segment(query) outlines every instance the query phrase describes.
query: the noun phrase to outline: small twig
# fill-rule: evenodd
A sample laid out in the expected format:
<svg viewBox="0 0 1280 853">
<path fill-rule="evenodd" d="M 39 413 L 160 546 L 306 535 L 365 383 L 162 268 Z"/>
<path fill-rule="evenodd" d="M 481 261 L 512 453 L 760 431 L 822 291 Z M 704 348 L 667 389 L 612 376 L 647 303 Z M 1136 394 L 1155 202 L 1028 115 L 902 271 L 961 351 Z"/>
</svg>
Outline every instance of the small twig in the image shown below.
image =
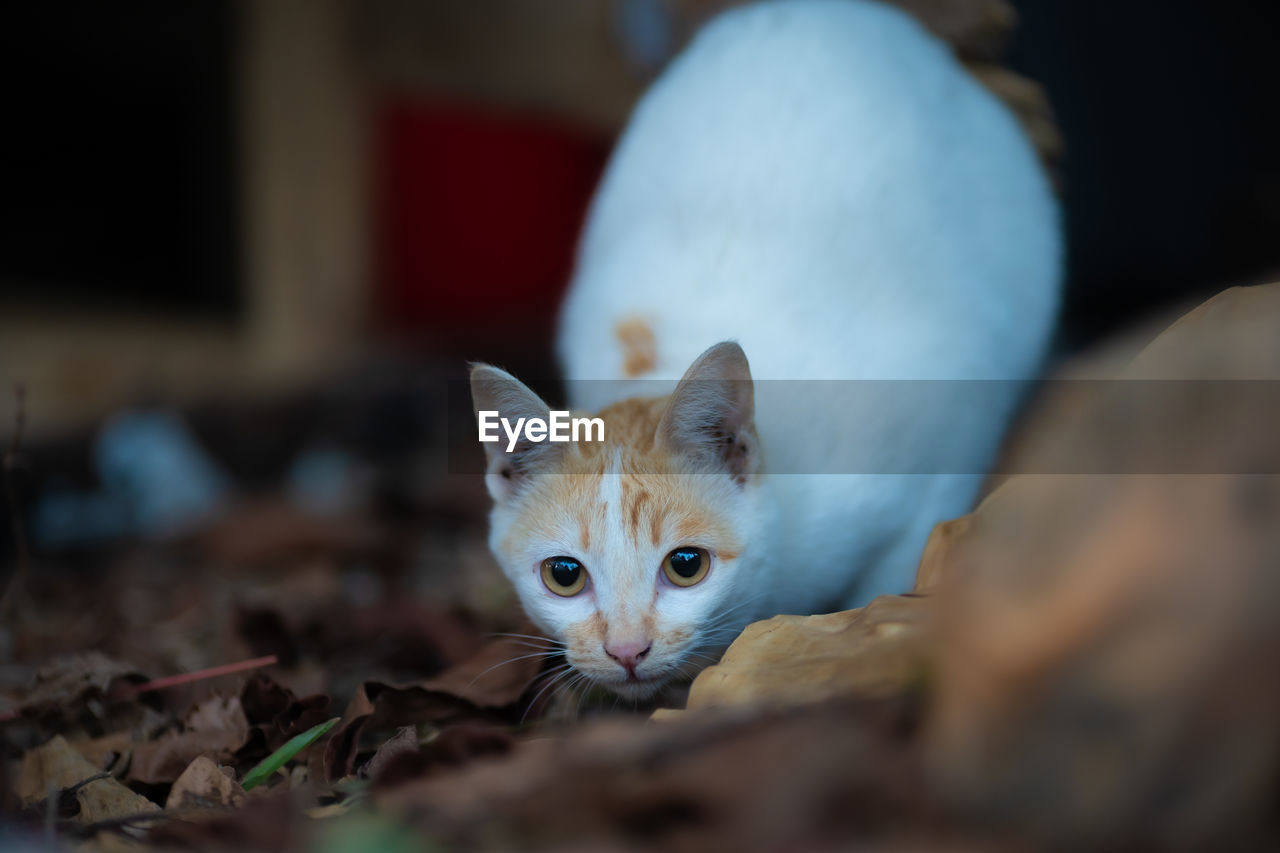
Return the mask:
<svg viewBox="0 0 1280 853">
<path fill-rule="evenodd" d="M 267 666 L 275 665 L 278 661 L 277 656 L 271 655 L 234 663 L 221 665 L 192 672 L 158 678 L 138 685 L 115 686 L 108 697 L 115 701 L 128 700 L 142 694 Z M 0 712 L 0 723 L 4 723 L 21 717 L 21 709 L 15 708 Z"/>
<path fill-rule="evenodd" d="M 10 580 L 0 601 L 0 620 L 6 617 L 13 602 L 20 594 L 29 572 L 29 554 L 25 527 L 14 481 L 14 470 L 18 467 L 20 450 L 26 419 L 25 405 L 26 389 L 24 384 L 20 382 L 14 385 L 15 409 L 15 428 L 10 444 L 3 457 L 3 477 L 6 500 L 9 510 L 12 533 L 15 544 L 17 563 L 15 572 Z"/>
<path fill-rule="evenodd" d="M 232 674 L 252 669 L 276 664 L 278 660 L 276 654 L 234 663 L 221 665 L 197 671 L 164 677 L 126 688 L 121 691 L 117 698 L 129 698 L 144 693 L 168 688 L 206 679 Z"/>
</svg>

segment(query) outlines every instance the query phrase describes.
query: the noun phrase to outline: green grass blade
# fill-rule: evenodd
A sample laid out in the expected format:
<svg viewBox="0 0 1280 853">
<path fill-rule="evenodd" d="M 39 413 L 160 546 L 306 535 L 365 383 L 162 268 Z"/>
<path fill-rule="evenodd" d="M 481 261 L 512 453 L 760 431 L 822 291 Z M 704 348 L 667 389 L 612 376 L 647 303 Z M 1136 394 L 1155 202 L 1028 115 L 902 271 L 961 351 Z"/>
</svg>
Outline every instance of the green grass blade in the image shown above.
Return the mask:
<svg viewBox="0 0 1280 853">
<path fill-rule="evenodd" d="M 249 771 L 242 781 L 242 788 L 247 791 L 262 783 L 296 755 L 328 732 L 339 722 L 340 718 L 335 717 L 308 730 L 292 738 Z"/>
</svg>

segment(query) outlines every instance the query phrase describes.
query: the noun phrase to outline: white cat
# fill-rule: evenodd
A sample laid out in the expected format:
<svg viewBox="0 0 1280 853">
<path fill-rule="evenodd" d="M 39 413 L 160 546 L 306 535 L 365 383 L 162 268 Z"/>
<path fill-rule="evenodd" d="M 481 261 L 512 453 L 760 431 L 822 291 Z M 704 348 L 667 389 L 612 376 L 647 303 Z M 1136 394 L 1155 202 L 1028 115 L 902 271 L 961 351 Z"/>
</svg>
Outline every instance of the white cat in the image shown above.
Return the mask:
<svg viewBox="0 0 1280 853">
<path fill-rule="evenodd" d="M 812 382 L 808 380 L 1023 380 L 1036 375 L 1059 303 L 1062 252 L 1056 201 L 1029 142 L 1006 107 L 968 75 L 942 44 L 896 7 L 858 0 L 780 0 L 735 9 L 711 22 L 643 98 L 618 146 L 591 210 L 557 340 L 574 408 L 598 412 L 606 424 L 604 444 L 487 446 L 493 497 L 491 545 L 533 620 L 552 637 L 577 672 L 630 698 L 644 698 L 704 665 L 747 622 L 781 612 L 813 612 L 865 603 L 871 596 L 907 590 L 931 525 L 967 511 L 1017 402 L 1018 382 Z M 482 365 L 471 374 L 476 409 L 545 417 L 548 406 L 507 373 Z M 637 390 L 624 377 L 660 380 L 636 400 Z"/>
</svg>

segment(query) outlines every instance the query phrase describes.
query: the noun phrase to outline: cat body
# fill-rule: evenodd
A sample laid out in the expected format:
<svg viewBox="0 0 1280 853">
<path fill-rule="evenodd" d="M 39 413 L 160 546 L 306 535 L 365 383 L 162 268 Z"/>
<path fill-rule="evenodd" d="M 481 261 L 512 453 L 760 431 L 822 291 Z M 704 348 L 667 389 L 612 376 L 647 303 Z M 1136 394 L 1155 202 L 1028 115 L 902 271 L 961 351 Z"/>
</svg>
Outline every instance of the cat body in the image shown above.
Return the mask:
<svg viewBox="0 0 1280 853">
<path fill-rule="evenodd" d="M 589 214 L 557 341 L 573 408 L 599 414 L 605 422 L 604 443 L 522 447 L 514 454 L 490 453 L 491 545 L 533 619 L 559 643 L 578 672 L 633 699 L 650 695 L 674 676 L 695 670 L 748 621 L 782 612 L 806 613 L 859 605 L 877 594 L 906 590 L 932 524 L 967 511 L 1016 404 L 1020 383 L 1038 371 L 1056 313 L 1061 274 L 1058 212 L 1051 188 L 1016 120 L 956 62 L 947 49 L 900 10 L 864 0 L 780 0 L 735 9 L 711 22 L 642 99 L 618 145 Z M 503 371 L 481 366 L 472 374 L 476 406 L 545 415 L 547 405 Z M 585 579 L 577 592 L 557 583 L 572 576 Z"/>
</svg>

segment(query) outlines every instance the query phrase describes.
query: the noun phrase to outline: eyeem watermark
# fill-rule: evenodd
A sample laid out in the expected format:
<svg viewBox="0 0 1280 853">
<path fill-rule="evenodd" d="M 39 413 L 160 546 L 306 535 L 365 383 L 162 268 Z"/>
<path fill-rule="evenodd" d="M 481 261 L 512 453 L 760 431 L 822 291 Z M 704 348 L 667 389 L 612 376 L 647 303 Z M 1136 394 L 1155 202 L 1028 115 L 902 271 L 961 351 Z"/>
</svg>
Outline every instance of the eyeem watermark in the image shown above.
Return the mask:
<svg viewBox="0 0 1280 853">
<path fill-rule="evenodd" d="M 523 433 L 524 439 L 537 444 L 548 440 L 553 442 L 604 441 L 604 421 L 600 418 L 570 417 L 571 412 L 551 410 L 547 421 L 541 418 L 518 418 L 513 426 L 508 418 L 500 417 L 498 411 L 477 411 L 479 441 L 487 443 L 500 441 L 499 425 L 509 441 L 505 452 L 513 452 Z"/>
</svg>

